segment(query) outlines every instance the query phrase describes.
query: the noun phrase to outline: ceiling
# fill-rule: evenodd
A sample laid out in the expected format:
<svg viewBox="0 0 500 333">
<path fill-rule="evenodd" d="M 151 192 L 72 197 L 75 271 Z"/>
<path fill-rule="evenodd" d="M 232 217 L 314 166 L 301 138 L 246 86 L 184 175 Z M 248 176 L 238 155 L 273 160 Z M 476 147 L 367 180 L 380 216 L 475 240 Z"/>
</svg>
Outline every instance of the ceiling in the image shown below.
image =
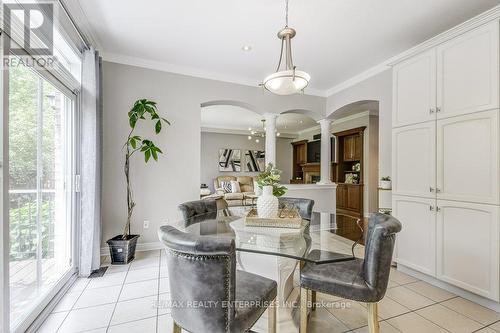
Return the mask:
<svg viewBox="0 0 500 333">
<path fill-rule="evenodd" d="M 249 110 L 237 106 L 219 105 L 203 107 L 201 111 L 201 128 L 212 130 L 217 129 L 242 131 L 242 133 L 247 134 L 250 128 L 255 131 L 263 131 L 262 122 L 263 116 Z M 287 113 L 279 115 L 276 122 L 277 130 L 286 136 L 295 135 L 304 130 L 318 125 L 318 123 L 310 117 L 300 114 Z"/>
<path fill-rule="evenodd" d="M 144 63 L 148 61 L 167 70 L 198 76 L 256 85 L 267 75 L 273 72 L 278 60 L 280 45 L 275 33 L 284 26 L 284 0 L 184 0 L 180 1 L 168 0 L 66 0 L 72 4 L 70 8 L 78 8 L 77 21 L 98 45 L 105 58 L 120 62 L 120 58 Z M 324 94 L 329 89 L 409 48 L 499 4 L 498 0 L 290 0 L 289 25 L 297 30 L 297 35 L 292 42 L 294 62 L 298 69 L 309 72 L 312 77 L 308 93 Z M 243 45 L 250 45 L 253 49 L 248 52 L 242 50 Z"/>
</svg>

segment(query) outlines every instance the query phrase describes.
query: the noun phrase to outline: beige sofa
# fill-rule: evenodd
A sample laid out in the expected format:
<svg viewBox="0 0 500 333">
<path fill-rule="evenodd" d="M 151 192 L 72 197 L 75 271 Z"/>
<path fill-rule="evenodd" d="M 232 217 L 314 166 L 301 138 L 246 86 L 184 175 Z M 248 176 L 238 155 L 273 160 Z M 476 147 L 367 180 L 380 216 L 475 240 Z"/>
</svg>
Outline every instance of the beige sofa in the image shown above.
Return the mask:
<svg viewBox="0 0 500 333">
<path fill-rule="evenodd" d="M 215 177 L 214 182 L 215 194 L 222 195 L 227 202 L 229 206 L 235 206 L 248 205 L 252 204 L 252 200 L 247 198 L 248 195 L 254 195 L 254 182 L 256 179 L 256 177 L 246 176 L 220 176 L 216 178 Z M 241 193 L 225 193 L 220 183 L 224 181 L 238 181 L 240 185 Z"/>
</svg>

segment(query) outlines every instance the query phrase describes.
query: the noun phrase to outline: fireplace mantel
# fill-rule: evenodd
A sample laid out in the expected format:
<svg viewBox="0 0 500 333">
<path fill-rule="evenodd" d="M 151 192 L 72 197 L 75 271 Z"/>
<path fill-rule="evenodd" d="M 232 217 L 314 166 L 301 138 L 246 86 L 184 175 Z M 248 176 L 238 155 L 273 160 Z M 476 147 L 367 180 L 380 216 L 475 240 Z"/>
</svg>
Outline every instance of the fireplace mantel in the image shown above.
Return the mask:
<svg viewBox="0 0 500 333">
<path fill-rule="evenodd" d="M 302 169 L 304 182 L 307 184 L 313 183 L 313 179 L 316 178 L 319 182 L 320 172 L 320 163 L 305 163 L 300 165 Z M 334 172 L 335 171 L 334 162 L 332 162 L 331 177 L 332 180 L 335 179 Z"/>
</svg>

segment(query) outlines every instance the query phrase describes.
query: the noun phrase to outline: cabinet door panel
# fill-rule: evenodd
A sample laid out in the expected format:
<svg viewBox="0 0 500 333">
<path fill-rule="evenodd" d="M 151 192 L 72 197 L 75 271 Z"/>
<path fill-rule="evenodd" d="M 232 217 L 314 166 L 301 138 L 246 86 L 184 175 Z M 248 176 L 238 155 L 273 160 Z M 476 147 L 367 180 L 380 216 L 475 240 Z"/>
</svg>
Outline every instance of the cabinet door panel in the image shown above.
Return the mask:
<svg viewBox="0 0 500 333">
<path fill-rule="evenodd" d="M 347 185 L 347 208 L 351 210 L 358 211 L 360 211 L 362 203 L 362 187 L 357 185 Z"/>
<path fill-rule="evenodd" d="M 499 204 L 499 126 L 499 110 L 493 110 L 439 120 L 437 124 L 437 177 L 438 199 L 455 200 L 482 203 Z"/>
<path fill-rule="evenodd" d="M 435 219 L 435 199 L 430 199 L 399 196 L 393 196 L 393 215 L 402 223 L 402 229 L 396 238 L 397 244 L 396 259 L 398 263 L 429 275 L 435 276 L 435 260 L 436 256 L 435 247 L 436 224 Z"/>
<path fill-rule="evenodd" d="M 344 159 L 345 161 L 349 161 L 353 160 L 354 156 L 355 144 L 355 140 L 354 136 L 350 135 L 351 136 L 346 136 L 344 139 L 344 155 L 343 153 Z"/>
<path fill-rule="evenodd" d="M 422 197 L 435 198 L 435 193 L 430 190 L 435 188 L 435 123 L 433 122 L 420 124 L 393 129 L 393 193 L 403 195 L 412 195 Z"/>
<path fill-rule="evenodd" d="M 438 200 L 436 205 L 440 208 L 437 214 L 437 278 L 482 296 L 498 301 L 499 274 L 498 276 L 499 262 L 499 206 L 484 205 Z"/>
<path fill-rule="evenodd" d="M 441 110 L 436 116 L 440 118 L 486 110 L 495 109 L 499 107 L 498 83 L 499 79 L 499 31 L 498 20 L 471 31 L 440 45 L 437 49 L 437 104 Z"/>
<path fill-rule="evenodd" d="M 403 62 L 395 67 L 393 73 L 393 127 L 413 124 L 427 121 L 435 119 L 435 114 L 430 112 L 432 108 L 435 111 L 436 103 L 436 57 L 435 48 L 429 51 Z"/>
<path fill-rule="evenodd" d="M 362 158 L 363 149 L 362 144 L 362 139 L 361 135 L 357 135 L 354 137 L 353 144 L 354 142 L 353 153 L 353 159 L 357 161 L 360 161 Z"/>
<path fill-rule="evenodd" d="M 337 208 L 344 209 L 348 208 L 347 207 L 347 188 L 346 186 L 342 184 L 339 184 L 338 183 L 336 192 L 337 196 Z"/>
</svg>

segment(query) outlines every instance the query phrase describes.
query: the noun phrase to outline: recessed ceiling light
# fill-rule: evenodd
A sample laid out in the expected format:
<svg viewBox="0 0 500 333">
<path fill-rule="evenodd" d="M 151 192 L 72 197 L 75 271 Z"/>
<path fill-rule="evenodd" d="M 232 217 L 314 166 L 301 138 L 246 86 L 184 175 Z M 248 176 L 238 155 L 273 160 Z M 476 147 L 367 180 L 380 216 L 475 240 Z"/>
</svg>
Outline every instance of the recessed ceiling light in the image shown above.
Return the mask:
<svg viewBox="0 0 500 333">
<path fill-rule="evenodd" d="M 250 51 L 252 50 L 252 46 L 250 45 L 243 45 L 241 49 L 246 52 Z"/>
</svg>

